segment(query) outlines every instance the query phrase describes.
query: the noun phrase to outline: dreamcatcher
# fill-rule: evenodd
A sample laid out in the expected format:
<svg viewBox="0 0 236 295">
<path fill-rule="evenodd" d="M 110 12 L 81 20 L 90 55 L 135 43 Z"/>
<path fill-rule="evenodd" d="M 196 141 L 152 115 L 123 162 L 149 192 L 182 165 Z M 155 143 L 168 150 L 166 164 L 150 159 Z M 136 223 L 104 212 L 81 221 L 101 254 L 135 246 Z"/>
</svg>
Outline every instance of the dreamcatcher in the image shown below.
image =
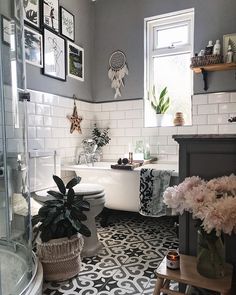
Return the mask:
<svg viewBox="0 0 236 295">
<path fill-rule="evenodd" d="M 110 67 L 108 72 L 108 76 L 112 82 L 110 87 L 115 89 L 115 93 L 114 98 L 116 98 L 119 96 L 121 96 L 120 87 L 123 86 L 124 88 L 124 79 L 125 75 L 128 75 L 128 68 L 126 62 L 126 57 L 124 53 L 121 51 L 119 50 L 112 53 L 109 59 L 109 65 Z"/>
</svg>

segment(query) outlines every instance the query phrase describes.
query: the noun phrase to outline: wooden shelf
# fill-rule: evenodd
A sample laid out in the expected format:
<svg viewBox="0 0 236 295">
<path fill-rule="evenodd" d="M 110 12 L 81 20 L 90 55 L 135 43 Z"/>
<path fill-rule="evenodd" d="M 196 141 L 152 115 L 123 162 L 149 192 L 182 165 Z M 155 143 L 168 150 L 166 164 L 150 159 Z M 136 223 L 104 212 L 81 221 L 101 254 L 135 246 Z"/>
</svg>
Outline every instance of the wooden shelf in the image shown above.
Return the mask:
<svg viewBox="0 0 236 295">
<path fill-rule="evenodd" d="M 213 64 L 204 66 L 196 67 L 191 67 L 192 70 L 196 73 L 202 73 L 202 70 L 209 71 L 220 71 L 235 70 L 236 68 L 236 63 L 222 63 L 218 64 Z"/>
<path fill-rule="evenodd" d="M 236 70 L 236 63 L 221 63 L 219 64 L 214 64 L 202 66 L 196 67 L 192 67 L 191 65 L 191 69 L 197 74 L 201 73 L 203 78 L 204 84 L 204 89 L 205 91 L 208 90 L 208 79 L 207 81 L 208 76 L 208 72 L 221 71 Z"/>
</svg>

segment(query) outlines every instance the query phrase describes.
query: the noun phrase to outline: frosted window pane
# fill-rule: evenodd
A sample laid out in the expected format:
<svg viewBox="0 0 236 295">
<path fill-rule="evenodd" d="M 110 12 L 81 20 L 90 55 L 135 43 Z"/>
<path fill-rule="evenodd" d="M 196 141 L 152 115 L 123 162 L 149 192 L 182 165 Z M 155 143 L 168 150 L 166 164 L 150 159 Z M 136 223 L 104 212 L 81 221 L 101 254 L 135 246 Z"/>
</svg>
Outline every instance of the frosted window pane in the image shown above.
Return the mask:
<svg viewBox="0 0 236 295">
<path fill-rule="evenodd" d="M 154 83 L 156 86 L 157 93 L 159 94 L 166 85 L 168 88 L 168 93 L 171 100 L 170 107 L 167 112 L 173 115 L 177 112 L 183 112 L 185 120 L 185 124 L 191 124 L 191 96 L 192 74 L 189 65 L 191 54 L 186 52 L 185 54 L 173 55 L 172 56 L 156 57 L 154 59 Z"/>
<path fill-rule="evenodd" d="M 163 48 L 172 46 L 176 46 L 186 44 L 188 43 L 188 25 L 183 25 L 185 26 L 181 26 L 164 29 L 156 31 L 157 36 L 156 40 L 156 44 L 155 48 Z"/>
</svg>

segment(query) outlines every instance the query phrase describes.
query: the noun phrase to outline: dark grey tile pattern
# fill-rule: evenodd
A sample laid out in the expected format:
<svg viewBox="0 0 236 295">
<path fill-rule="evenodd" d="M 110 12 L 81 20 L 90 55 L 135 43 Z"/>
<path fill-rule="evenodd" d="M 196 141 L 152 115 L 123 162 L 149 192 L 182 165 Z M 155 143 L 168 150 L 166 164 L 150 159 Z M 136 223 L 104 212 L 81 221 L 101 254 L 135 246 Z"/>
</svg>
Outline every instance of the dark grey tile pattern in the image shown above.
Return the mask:
<svg viewBox="0 0 236 295">
<path fill-rule="evenodd" d="M 147 295 L 151 295 L 154 289 L 155 281 L 155 274 L 154 272 L 168 249 L 173 248 L 178 248 L 178 242 L 174 227 L 174 220 L 168 217 L 154 218 L 144 217 L 136 213 L 119 212 L 113 214 L 109 220 L 109 226 L 105 228 L 100 227 L 98 218 L 98 229 L 99 237 L 103 247 L 97 256 L 83 259 L 83 268 L 78 277 L 62 283 L 44 283 L 44 295 L 109 295 L 139 295 L 143 294 Z"/>
</svg>

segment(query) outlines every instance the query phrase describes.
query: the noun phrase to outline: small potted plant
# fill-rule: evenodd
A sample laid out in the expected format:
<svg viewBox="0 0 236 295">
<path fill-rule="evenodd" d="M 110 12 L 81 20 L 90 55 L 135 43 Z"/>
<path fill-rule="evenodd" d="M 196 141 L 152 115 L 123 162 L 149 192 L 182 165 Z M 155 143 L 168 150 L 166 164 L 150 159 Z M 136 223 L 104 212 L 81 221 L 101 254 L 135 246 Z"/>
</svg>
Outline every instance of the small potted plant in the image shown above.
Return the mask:
<svg viewBox="0 0 236 295">
<path fill-rule="evenodd" d="M 96 157 L 97 160 L 100 160 L 102 156 L 102 147 L 106 145 L 110 142 L 111 138 L 110 139 L 108 132 L 109 134 L 109 127 L 102 129 L 97 127 L 95 123 L 92 132 L 92 138 L 96 143 L 97 144 Z"/>
<path fill-rule="evenodd" d="M 155 111 L 157 116 L 157 122 L 160 126 L 164 115 L 168 109 L 170 105 L 170 99 L 171 98 L 167 97 L 167 87 L 166 87 L 162 90 L 158 99 L 157 100 L 155 86 L 153 86 L 152 93 L 151 105 L 152 107 Z"/>
<path fill-rule="evenodd" d="M 47 191 L 55 199 L 44 202 L 37 215 L 33 216 L 32 221 L 35 235 L 37 254 L 43 266 L 44 274 L 44 278 L 49 281 L 61 281 L 69 279 L 78 274 L 81 267 L 81 260 L 80 255 L 83 245 L 83 239 L 82 235 L 88 237 L 92 234 L 89 229 L 81 222 L 86 220 L 87 218 L 83 211 L 87 211 L 90 209 L 90 205 L 87 201 L 83 200 L 83 196 L 76 195 L 74 191 L 73 187 L 80 182 L 81 178 L 80 177 L 76 177 L 69 181 L 66 186 L 58 176 L 54 175 L 53 178 L 58 187 L 59 191 Z"/>
</svg>

